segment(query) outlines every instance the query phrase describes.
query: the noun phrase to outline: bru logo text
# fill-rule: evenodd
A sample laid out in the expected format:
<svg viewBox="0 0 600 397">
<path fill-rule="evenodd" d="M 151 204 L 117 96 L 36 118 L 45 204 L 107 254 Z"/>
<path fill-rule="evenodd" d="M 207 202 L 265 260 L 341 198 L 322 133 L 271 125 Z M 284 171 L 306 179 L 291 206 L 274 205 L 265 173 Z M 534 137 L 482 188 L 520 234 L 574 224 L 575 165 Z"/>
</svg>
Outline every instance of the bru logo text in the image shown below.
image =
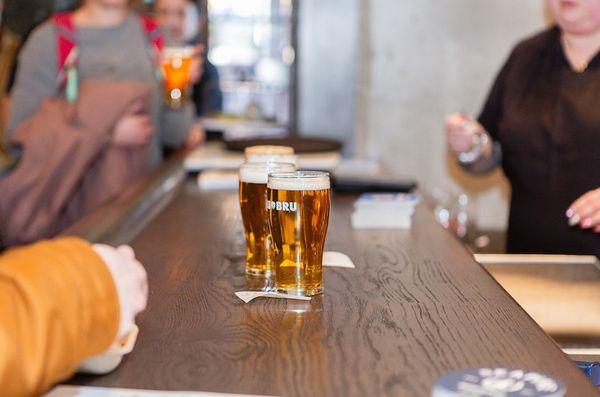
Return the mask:
<svg viewBox="0 0 600 397">
<path fill-rule="evenodd" d="M 295 212 L 297 211 L 297 203 L 295 202 L 287 202 L 271 201 L 267 201 L 267 209 L 276 210 L 276 211 Z"/>
</svg>

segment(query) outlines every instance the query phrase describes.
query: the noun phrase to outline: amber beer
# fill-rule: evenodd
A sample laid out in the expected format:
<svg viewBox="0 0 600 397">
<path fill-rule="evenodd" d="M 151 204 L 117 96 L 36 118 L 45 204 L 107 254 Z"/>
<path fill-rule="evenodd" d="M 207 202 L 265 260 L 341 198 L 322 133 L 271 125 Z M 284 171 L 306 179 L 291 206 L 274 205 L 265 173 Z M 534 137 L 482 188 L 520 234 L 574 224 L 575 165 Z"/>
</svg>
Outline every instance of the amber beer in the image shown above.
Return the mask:
<svg viewBox="0 0 600 397">
<path fill-rule="evenodd" d="M 239 198 L 246 242 L 246 273 L 250 275 L 267 276 L 272 273 L 272 267 L 269 257 L 269 250 L 271 243 L 266 205 L 267 197 L 267 184 L 269 172 L 293 172 L 296 167 L 292 164 L 269 162 L 267 163 L 246 163 L 241 166 L 239 172 Z"/>
<path fill-rule="evenodd" d="M 186 91 L 190 82 L 191 73 L 190 66 L 193 51 L 191 47 L 167 47 L 163 50 L 162 59 L 162 68 L 164 77 L 165 91 L 165 98 L 167 102 L 171 107 L 176 108 L 182 104 L 186 95 Z"/>
<path fill-rule="evenodd" d="M 279 292 L 291 294 L 312 296 L 323 292 L 322 269 L 323 250 L 327 231 L 330 208 L 330 183 L 328 174 L 321 172 L 300 171 L 292 173 L 274 173 L 269 176 L 268 186 L 269 208 L 269 217 L 273 246 L 271 250 L 271 259 L 275 268 L 275 286 Z"/>
</svg>

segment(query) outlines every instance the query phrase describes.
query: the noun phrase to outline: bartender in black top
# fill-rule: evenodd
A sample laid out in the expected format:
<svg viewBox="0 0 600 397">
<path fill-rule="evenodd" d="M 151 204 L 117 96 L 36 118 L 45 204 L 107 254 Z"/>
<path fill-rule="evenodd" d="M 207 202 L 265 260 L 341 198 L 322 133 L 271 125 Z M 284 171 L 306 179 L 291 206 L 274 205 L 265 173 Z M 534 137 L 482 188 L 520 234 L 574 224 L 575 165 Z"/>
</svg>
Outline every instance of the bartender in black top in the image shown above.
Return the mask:
<svg viewBox="0 0 600 397">
<path fill-rule="evenodd" d="M 486 172 L 501 163 L 512 189 L 507 246 L 508 252 L 535 253 L 591 254 L 600 256 L 600 11 L 600 0 L 547 0 L 557 25 L 517 45 L 497 77 L 478 121 L 465 114 L 448 115 L 445 123 L 446 137 L 449 151 L 457 156 L 463 167 L 472 172 Z"/>
</svg>

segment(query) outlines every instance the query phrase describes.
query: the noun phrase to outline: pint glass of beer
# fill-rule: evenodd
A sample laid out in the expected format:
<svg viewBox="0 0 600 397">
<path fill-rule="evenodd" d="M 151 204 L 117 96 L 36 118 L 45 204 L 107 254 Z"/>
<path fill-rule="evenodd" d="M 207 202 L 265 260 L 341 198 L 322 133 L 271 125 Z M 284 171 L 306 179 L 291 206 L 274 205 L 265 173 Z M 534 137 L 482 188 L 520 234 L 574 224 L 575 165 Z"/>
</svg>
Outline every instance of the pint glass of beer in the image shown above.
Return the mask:
<svg viewBox="0 0 600 397">
<path fill-rule="evenodd" d="M 192 59 L 193 51 L 192 47 L 167 47 L 163 50 L 161 63 L 164 77 L 165 89 L 165 98 L 167 103 L 173 108 L 179 107 L 183 102 L 186 96 L 186 92 L 190 81 L 190 64 Z"/>
<path fill-rule="evenodd" d="M 273 242 L 271 250 L 271 260 L 275 268 L 275 286 L 279 292 L 297 295 L 303 295 L 310 296 L 322 293 L 323 289 L 322 272 L 323 251 L 328 225 L 330 209 L 330 186 L 329 175 L 323 172 L 305 171 L 299 171 L 291 173 L 271 173 L 268 182 L 268 199 L 270 228 Z"/>
<path fill-rule="evenodd" d="M 247 162 L 265 162 L 269 161 L 295 164 L 298 167 L 298 156 L 294 154 L 294 150 L 292 147 L 271 145 L 258 145 L 245 148 L 245 157 Z"/>
<path fill-rule="evenodd" d="M 269 254 L 271 242 L 266 201 L 267 201 L 267 184 L 269 172 L 293 172 L 297 168 L 292 164 L 268 162 L 266 163 L 244 163 L 239 170 L 239 199 L 246 241 L 246 274 L 260 276 L 269 276 L 273 272 Z"/>
</svg>

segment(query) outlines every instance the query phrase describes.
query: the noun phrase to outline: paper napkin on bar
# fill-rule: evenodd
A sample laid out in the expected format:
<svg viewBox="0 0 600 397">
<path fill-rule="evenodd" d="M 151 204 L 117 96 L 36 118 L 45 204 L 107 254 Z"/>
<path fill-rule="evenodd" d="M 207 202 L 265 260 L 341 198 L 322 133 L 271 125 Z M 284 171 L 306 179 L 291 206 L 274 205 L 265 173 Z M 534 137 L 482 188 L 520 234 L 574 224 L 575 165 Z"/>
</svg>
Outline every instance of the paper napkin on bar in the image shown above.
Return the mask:
<svg viewBox="0 0 600 397">
<path fill-rule="evenodd" d="M 246 303 L 248 303 L 254 299 L 261 297 L 270 298 L 301 300 L 309 301 L 312 298 L 307 297 L 284 294 L 273 291 L 239 291 L 234 294 Z M 326 267 L 355 268 L 355 266 L 349 256 L 339 252 L 329 251 L 323 253 L 323 266 Z"/>
<path fill-rule="evenodd" d="M 239 179 L 237 171 L 212 170 L 208 170 L 200 173 L 197 178 L 198 185 L 200 189 L 205 191 L 218 190 L 234 190 L 238 188 Z"/>
<path fill-rule="evenodd" d="M 297 300 L 310 301 L 312 297 L 304 296 L 299 296 L 287 294 L 280 293 L 273 291 L 239 291 L 234 294 L 246 303 L 248 303 L 253 300 L 260 297 L 271 298 L 284 299 Z"/>
<path fill-rule="evenodd" d="M 356 268 L 354 264 L 350 257 L 345 254 L 338 252 L 328 251 L 323 253 L 323 266 L 328 267 L 352 268 Z"/>
<path fill-rule="evenodd" d="M 358 229 L 386 229 L 390 228 L 405 229 L 409 229 L 412 224 L 412 216 L 416 206 L 420 201 L 419 195 L 412 193 L 369 193 L 362 194 L 354 204 L 354 210 L 351 220 L 353 228 Z"/>
</svg>

